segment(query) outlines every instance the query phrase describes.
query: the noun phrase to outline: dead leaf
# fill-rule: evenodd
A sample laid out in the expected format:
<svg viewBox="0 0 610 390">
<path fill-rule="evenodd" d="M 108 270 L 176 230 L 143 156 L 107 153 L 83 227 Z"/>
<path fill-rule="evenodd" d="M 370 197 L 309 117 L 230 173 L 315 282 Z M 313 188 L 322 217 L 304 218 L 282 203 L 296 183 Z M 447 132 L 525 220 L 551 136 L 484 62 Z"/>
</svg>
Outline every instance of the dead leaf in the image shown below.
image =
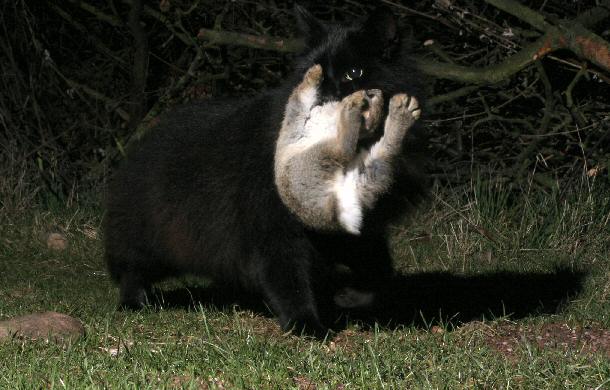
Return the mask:
<svg viewBox="0 0 610 390">
<path fill-rule="evenodd" d="M 62 251 L 66 249 L 68 245 L 68 241 L 65 235 L 61 233 L 54 232 L 47 234 L 46 243 L 48 248 L 54 250 Z"/>
</svg>

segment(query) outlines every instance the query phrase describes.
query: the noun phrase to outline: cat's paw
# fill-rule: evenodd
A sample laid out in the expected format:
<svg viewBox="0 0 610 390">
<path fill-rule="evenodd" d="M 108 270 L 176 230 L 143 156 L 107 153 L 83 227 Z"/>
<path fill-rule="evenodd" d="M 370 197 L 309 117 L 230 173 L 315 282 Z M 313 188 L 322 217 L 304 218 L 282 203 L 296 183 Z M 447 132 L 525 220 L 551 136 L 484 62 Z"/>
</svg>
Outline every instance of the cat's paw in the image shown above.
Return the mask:
<svg viewBox="0 0 610 390">
<path fill-rule="evenodd" d="M 374 131 L 378 126 L 382 118 L 383 112 L 383 95 L 381 90 L 375 89 L 365 91 L 363 90 L 355 92 L 343 99 L 343 115 L 351 121 L 351 126 L 359 130 L 359 138 L 364 138 L 373 135 Z"/>
<path fill-rule="evenodd" d="M 384 104 L 382 91 L 378 89 L 369 90 L 367 90 L 365 98 L 368 104 L 367 104 L 362 113 L 364 121 L 364 128 L 360 135 L 361 138 L 368 136 L 373 135 L 374 131 L 378 126 L 382 118 L 383 112 L 383 106 Z"/>
<path fill-rule="evenodd" d="M 309 87 L 313 88 L 317 88 L 323 80 L 323 71 L 321 65 L 317 64 L 308 69 L 303 79 L 303 84 Z"/>
<path fill-rule="evenodd" d="M 344 287 L 335 294 L 333 298 L 334 303 L 340 308 L 346 309 L 365 308 L 371 307 L 375 299 L 375 294 L 370 291 L 363 291 L 359 290 L 349 287 Z"/>
<path fill-rule="evenodd" d="M 362 111 L 368 104 L 366 92 L 367 91 L 361 90 L 353 93 L 349 95 L 342 100 L 343 108 L 345 112 L 353 113 L 355 115 L 361 115 Z"/>
<path fill-rule="evenodd" d="M 400 143 L 407 132 L 421 115 L 421 110 L 418 102 L 416 98 L 405 94 L 397 94 L 392 97 L 389 104 L 389 113 L 386 120 L 385 133 L 384 133 L 387 138 L 386 142 L 395 143 Z"/>
<path fill-rule="evenodd" d="M 305 110 L 309 110 L 317 104 L 318 100 L 318 88 L 323 79 L 323 73 L 321 65 L 317 64 L 308 69 L 308 70 L 304 76 L 303 80 L 297 87 L 292 96 L 297 98 L 304 106 Z"/>
<path fill-rule="evenodd" d="M 342 100 L 342 108 L 339 127 L 344 129 L 351 134 L 350 138 L 353 138 L 355 143 L 357 141 L 363 122 L 363 111 L 368 108 L 368 103 L 366 91 L 360 90 L 349 95 Z"/>
<path fill-rule="evenodd" d="M 324 340 L 330 333 L 330 329 L 321 324 L 317 319 L 305 318 L 300 319 L 292 320 L 286 322 L 281 325 L 282 329 L 286 332 L 290 332 L 295 335 L 314 338 L 320 340 Z"/>
<path fill-rule="evenodd" d="M 394 121 L 405 124 L 409 127 L 421 116 L 421 110 L 418 102 L 415 97 L 404 94 L 397 94 L 391 98 L 389 106 L 389 117 Z"/>
</svg>

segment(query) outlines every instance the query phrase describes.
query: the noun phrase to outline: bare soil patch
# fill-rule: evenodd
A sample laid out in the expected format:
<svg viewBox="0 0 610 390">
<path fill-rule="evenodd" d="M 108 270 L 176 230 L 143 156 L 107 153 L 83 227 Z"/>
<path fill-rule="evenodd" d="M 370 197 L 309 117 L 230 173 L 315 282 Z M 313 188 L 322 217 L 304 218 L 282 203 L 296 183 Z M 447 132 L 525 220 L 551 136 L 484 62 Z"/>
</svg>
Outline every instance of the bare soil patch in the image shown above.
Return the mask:
<svg viewBox="0 0 610 390">
<path fill-rule="evenodd" d="M 516 358 L 518 352 L 532 346 L 541 350 L 555 349 L 566 352 L 570 351 L 585 354 L 601 353 L 610 359 L 610 330 L 593 326 L 571 326 L 565 323 L 550 323 L 533 326 L 520 325 L 509 323 L 487 328 L 484 338 L 486 344 L 494 350 L 507 357 L 512 359 Z"/>
</svg>

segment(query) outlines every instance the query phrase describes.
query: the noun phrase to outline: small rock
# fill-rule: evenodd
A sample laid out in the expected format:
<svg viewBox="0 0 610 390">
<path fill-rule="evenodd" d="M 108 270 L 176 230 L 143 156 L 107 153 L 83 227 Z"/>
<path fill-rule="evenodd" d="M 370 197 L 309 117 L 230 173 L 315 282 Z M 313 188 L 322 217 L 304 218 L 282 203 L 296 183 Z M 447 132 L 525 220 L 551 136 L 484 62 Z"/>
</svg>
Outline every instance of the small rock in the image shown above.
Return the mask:
<svg viewBox="0 0 610 390">
<path fill-rule="evenodd" d="M 0 341 L 10 339 L 13 337 L 40 340 L 62 342 L 66 341 L 69 342 L 74 341 L 85 334 L 85 330 L 81 322 L 77 319 L 67 315 L 55 312 L 38 313 L 31 314 L 2 321 L 0 321 Z"/>
<path fill-rule="evenodd" d="M 47 246 L 50 249 L 61 251 L 66 249 L 68 244 L 68 242 L 66 236 L 60 233 L 54 232 L 53 233 L 49 233 L 46 240 Z"/>
<path fill-rule="evenodd" d="M 99 349 L 107 353 L 112 357 L 116 357 L 124 352 L 129 350 L 134 344 L 133 341 L 125 340 L 119 340 L 119 344 L 118 342 L 115 346 L 109 347 L 99 347 Z"/>
<path fill-rule="evenodd" d="M 436 326 L 432 326 L 431 330 L 430 328 L 431 333 L 436 334 L 441 334 L 445 332 L 445 331 L 442 327 L 438 326 L 434 325 Z"/>
</svg>

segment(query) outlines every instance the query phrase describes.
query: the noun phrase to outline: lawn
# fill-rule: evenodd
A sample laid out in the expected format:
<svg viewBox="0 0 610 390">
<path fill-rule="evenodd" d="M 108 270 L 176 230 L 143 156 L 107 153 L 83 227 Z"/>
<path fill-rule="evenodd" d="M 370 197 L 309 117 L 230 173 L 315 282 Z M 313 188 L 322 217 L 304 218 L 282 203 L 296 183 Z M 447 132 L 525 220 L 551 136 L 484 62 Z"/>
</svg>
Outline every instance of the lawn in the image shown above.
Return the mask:
<svg viewBox="0 0 610 390">
<path fill-rule="evenodd" d="M 334 389 L 409 388 L 610 388 L 610 186 L 606 178 L 587 179 L 557 188 L 510 188 L 479 177 L 469 187 L 435 189 L 419 211 L 392 229 L 392 244 L 397 268 L 404 276 L 381 297 L 375 313 L 353 313 L 345 328 L 323 343 L 281 333 L 271 315 L 246 305 L 212 304 L 206 297 L 206 281 L 193 279 L 175 280 L 159 286 L 163 293 L 161 308 L 139 312 L 116 312 L 118 289 L 109 281 L 103 261 L 101 210 L 88 206 L 20 207 L 7 203 L 0 210 L 0 320 L 35 312 L 56 311 L 76 317 L 84 324 L 87 335 L 70 344 L 14 338 L 0 343 L 0 388 L 165 388 Z M 50 232 L 61 232 L 68 240 L 67 250 L 47 249 L 46 238 Z"/>
</svg>

